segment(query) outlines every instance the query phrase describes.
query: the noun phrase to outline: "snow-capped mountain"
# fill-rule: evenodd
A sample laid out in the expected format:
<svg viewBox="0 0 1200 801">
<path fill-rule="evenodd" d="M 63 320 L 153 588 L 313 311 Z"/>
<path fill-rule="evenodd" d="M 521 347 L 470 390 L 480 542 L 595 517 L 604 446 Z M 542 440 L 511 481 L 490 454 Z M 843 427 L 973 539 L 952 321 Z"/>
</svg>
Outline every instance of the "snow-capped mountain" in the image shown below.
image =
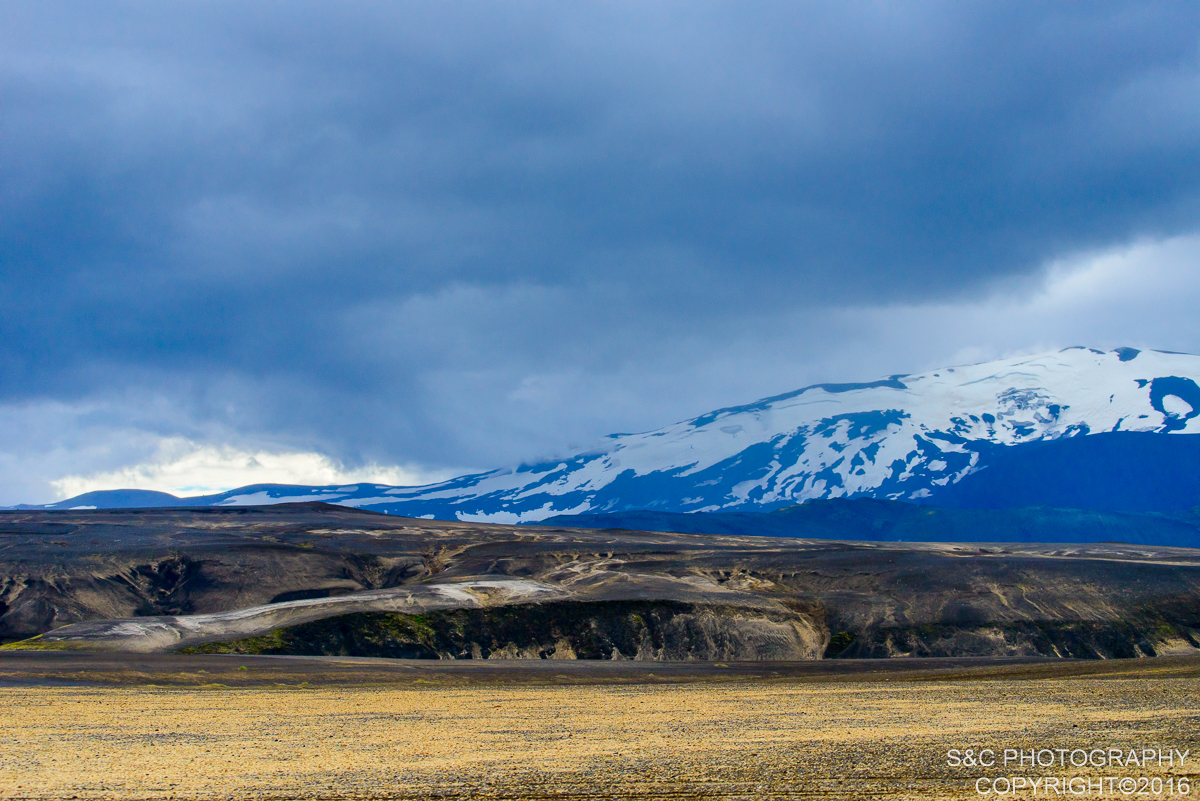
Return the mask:
<svg viewBox="0 0 1200 801">
<path fill-rule="evenodd" d="M 371 484 L 332 487 L 250 486 L 218 495 L 180 500 L 181 505 L 241 505 L 318 500 L 395 514 L 497 522 L 531 522 L 555 515 L 642 509 L 669 511 L 764 511 L 810 499 L 859 496 L 920 501 L 986 466 L 995 455 L 1015 445 L 1107 432 L 1200 433 L 1200 356 L 1123 348 L 1108 352 L 1074 347 L 1064 351 L 905 375 L 859 384 L 820 384 L 736 407 L 722 409 L 648 433 L 612 435 L 601 449 L 549 462 L 465 476 L 423 487 L 394 487 Z M 90 505 L 73 498 L 44 508 Z"/>
</svg>

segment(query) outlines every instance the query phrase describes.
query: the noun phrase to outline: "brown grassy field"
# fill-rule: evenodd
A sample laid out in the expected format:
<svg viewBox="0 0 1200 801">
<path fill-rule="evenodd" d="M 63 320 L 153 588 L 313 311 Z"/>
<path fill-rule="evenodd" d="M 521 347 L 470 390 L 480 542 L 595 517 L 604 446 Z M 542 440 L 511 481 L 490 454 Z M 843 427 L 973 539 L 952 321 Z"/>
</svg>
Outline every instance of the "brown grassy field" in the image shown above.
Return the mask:
<svg viewBox="0 0 1200 801">
<path fill-rule="evenodd" d="M 14 682 L 0 688 L 0 798 L 244 799 L 441 798 L 972 798 L 980 775 L 1200 776 L 1200 667 L 1194 659 L 1112 662 L 1092 668 L 1067 665 L 947 670 L 772 677 L 771 672 L 655 683 L 653 672 L 637 681 L 582 680 L 578 668 L 565 669 L 559 681 L 485 680 L 442 672 L 390 682 L 227 686 L 223 683 L 162 686 L 146 675 L 107 686 L 36 686 Z M 945 763 L 949 748 L 1173 748 L 1197 753 L 1181 767 L 1059 770 L 952 768 Z M 248 677 L 260 666 L 251 660 L 243 671 L 226 662 L 230 677 Z"/>
</svg>

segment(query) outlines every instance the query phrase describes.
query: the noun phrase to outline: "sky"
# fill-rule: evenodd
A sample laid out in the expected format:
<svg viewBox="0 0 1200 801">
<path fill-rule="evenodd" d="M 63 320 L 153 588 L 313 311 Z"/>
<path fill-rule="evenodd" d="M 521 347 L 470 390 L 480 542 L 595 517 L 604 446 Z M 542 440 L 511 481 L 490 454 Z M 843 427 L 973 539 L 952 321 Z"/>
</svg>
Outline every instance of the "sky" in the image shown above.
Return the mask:
<svg viewBox="0 0 1200 801">
<path fill-rule="evenodd" d="M 1200 351 L 1200 5 L 1183 3 L 519 2 L 26 2 L 0 5 L 0 505 L 47 502 L 94 489 L 139 487 L 192 495 L 260 482 L 417 484 L 561 454 L 615 432 L 642 431 L 816 382 L 861 380 L 1080 344 Z"/>
</svg>

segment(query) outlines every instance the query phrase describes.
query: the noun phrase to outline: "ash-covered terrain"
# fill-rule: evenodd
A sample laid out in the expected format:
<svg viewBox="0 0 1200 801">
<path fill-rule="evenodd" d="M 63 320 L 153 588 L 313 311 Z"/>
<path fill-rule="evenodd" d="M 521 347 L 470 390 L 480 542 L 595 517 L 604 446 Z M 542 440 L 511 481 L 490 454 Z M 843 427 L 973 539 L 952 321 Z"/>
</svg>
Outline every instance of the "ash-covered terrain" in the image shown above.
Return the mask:
<svg viewBox="0 0 1200 801">
<path fill-rule="evenodd" d="M 1200 647 L 1200 550 L 1114 543 L 1064 544 L 863 542 L 500 525 L 402 518 L 323 504 L 223 508 L 0 513 L 0 633 L 10 649 L 168 651 L 455 658 L 758 660 L 909 656 L 990 656 L 1125 657 L 1197 652 Z"/>
</svg>

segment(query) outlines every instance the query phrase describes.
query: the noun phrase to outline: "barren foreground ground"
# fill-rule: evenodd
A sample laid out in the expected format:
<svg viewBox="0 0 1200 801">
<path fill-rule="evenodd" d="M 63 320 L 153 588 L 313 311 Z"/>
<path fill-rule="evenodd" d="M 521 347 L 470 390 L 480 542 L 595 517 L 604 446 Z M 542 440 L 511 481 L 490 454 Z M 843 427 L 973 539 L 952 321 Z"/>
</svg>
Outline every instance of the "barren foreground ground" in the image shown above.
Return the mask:
<svg viewBox="0 0 1200 801">
<path fill-rule="evenodd" d="M 0 662 L 0 796 L 7 798 L 337 798 L 977 798 L 975 780 L 1000 776 L 1187 777 L 1200 781 L 1200 663 L 1193 658 L 1094 663 L 967 665 L 874 672 L 850 666 L 843 675 L 713 666 L 706 672 L 662 676 L 662 665 L 645 666 L 644 672 L 599 673 L 577 665 L 536 668 L 525 681 L 517 664 L 491 674 L 478 668 L 388 676 L 359 666 L 374 683 L 358 683 L 313 670 L 325 682 L 296 686 L 305 663 L 280 673 L 263 660 L 192 662 L 172 682 L 142 665 L 133 673 L 99 672 L 99 680 L 63 687 L 64 675 Z M 948 749 L 990 749 L 1000 758 L 1005 748 L 1191 750 L 1184 765 L 1092 768 L 948 767 Z M 1117 784 L 1097 798 L 1168 798 L 1169 794 L 1124 795 Z"/>
</svg>

